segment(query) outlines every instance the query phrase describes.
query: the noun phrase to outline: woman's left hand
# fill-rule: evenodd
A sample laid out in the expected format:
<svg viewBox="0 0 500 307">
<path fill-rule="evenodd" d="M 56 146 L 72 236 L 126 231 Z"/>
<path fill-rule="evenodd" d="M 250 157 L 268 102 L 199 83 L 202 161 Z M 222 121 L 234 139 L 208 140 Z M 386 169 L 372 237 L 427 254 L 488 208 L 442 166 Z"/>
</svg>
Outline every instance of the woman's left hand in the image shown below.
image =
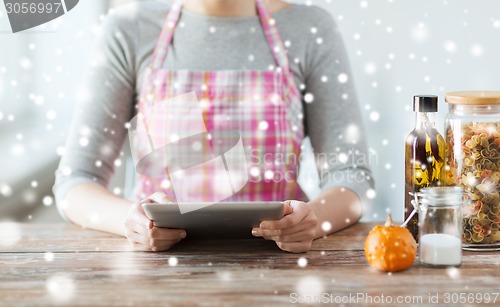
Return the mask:
<svg viewBox="0 0 500 307">
<path fill-rule="evenodd" d="M 252 228 L 252 235 L 275 241 L 279 248 L 285 251 L 297 253 L 309 251 L 313 241 L 316 237 L 318 219 L 314 211 L 303 201 L 285 201 L 285 216 L 279 220 L 273 221 L 263 221 L 258 228 Z"/>
</svg>

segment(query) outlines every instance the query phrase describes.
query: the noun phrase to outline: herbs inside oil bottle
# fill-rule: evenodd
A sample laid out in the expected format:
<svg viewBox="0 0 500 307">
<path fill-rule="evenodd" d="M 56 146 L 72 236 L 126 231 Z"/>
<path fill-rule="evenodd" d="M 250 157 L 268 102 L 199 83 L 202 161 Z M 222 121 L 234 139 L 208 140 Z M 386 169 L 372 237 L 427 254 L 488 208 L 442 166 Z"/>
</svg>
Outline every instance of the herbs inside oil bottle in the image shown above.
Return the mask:
<svg viewBox="0 0 500 307">
<path fill-rule="evenodd" d="M 441 185 L 444 179 L 445 151 L 445 144 L 444 139 L 435 127 L 435 114 L 438 110 L 438 96 L 414 96 L 413 109 L 416 113 L 416 123 L 415 128 L 409 135 L 406 140 L 405 153 L 405 221 L 409 218 L 413 211 L 414 207 L 412 203 L 414 193 L 419 192 L 422 188 Z M 418 240 L 418 214 L 415 214 L 406 225 L 416 240 Z"/>
</svg>

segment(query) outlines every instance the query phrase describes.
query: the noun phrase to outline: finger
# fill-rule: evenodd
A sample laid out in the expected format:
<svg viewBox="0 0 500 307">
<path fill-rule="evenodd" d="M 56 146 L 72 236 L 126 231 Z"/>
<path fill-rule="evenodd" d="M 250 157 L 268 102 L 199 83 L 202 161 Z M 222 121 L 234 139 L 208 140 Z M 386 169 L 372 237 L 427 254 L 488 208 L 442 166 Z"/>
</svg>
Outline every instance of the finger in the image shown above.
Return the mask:
<svg viewBox="0 0 500 307">
<path fill-rule="evenodd" d="M 162 251 L 170 249 L 172 247 L 177 244 L 180 240 L 180 239 L 178 240 L 171 240 L 155 241 L 151 243 L 153 243 L 151 246 L 152 250 L 155 251 Z"/>
<path fill-rule="evenodd" d="M 153 227 L 153 228 L 149 230 L 149 232 L 150 238 L 154 239 L 163 240 L 173 240 L 182 239 L 186 237 L 186 231 L 181 229 L 173 229 L 167 228 Z"/>
<path fill-rule="evenodd" d="M 128 220 L 126 224 L 126 229 L 129 231 L 138 233 L 144 236 L 149 237 L 149 232 L 150 230 L 151 229 L 146 226 L 135 221 L 136 220 L 130 219 L 132 220 Z"/>
<path fill-rule="evenodd" d="M 300 223 L 289 228 L 272 230 L 258 228 L 260 231 L 261 236 L 272 236 L 287 235 L 303 231 L 312 227 L 312 223 L 306 223 L 303 219 Z"/>
<path fill-rule="evenodd" d="M 173 201 L 164 193 L 160 192 L 156 192 L 147 198 L 149 198 L 151 200 L 156 203 L 163 204 L 165 204 L 168 203 Z"/>
<path fill-rule="evenodd" d="M 308 229 L 303 231 L 291 234 L 284 235 L 270 236 L 271 239 L 277 242 L 286 243 L 297 242 L 306 241 L 310 241 L 314 239 L 315 237 L 316 229 Z"/>
<path fill-rule="evenodd" d="M 290 202 L 292 201 L 285 201 L 284 204 L 284 214 L 285 216 L 291 214 L 293 212 L 293 208 L 290 206 Z"/>
<path fill-rule="evenodd" d="M 134 204 L 130 210 L 131 210 L 130 215 L 131 215 L 133 220 L 139 224 L 141 224 L 148 228 L 152 228 L 153 227 L 153 223 L 146 215 L 146 213 L 144 213 L 144 209 L 142 207 L 142 203 L 140 204 Z"/>
<path fill-rule="evenodd" d="M 169 249 L 173 246 L 175 245 L 175 243 L 167 245 L 155 247 L 151 247 L 151 246 L 138 243 L 131 243 L 132 246 L 134 250 L 138 251 L 151 252 L 160 252 L 165 251 Z"/>
<path fill-rule="evenodd" d="M 139 251 L 152 251 L 152 248 L 150 246 L 138 243 L 132 242 L 131 241 L 131 246 L 132 246 L 134 250 Z"/>
<path fill-rule="evenodd" d="M 262 233 L 262 229 L 258 228 L 253 228 L 252 231 L 252 235 L 256 237 L 262 237 L 267 240 L 272 240 L 270 236 L 264 236 Z"/>
<path fill-rule="evenodd" d="M 263 230 L 259 228 L 252 228 L 252 234 L 256 237 L 261 237 L 278 242 L 293 242 L 309 240 L 314 240 L 316 232 L 316 227 L 301 223 L 295 227 L 291 229 L 281 230 Z"/>
<path fill-rule="evenodd" d="M 130 243 L 135 243 L 151 246 L 150 241 L 151 241 L 150 238 L 139 233 L 135 232 L 130 232 L 132 233 L 127 234 L 127 239 L 128 239 Z"/>
<path fill-rule="evenodd" d="M 306 252 L 310 250 L 312 245 L 312 241 L 306 241 L 304 242 L 294 242 L 286 243 L 278 242 L 276 243 L 280 249 L 290 252 L 295 253 L 299 253 Z"/>
<path fill-rule="evenodd" d="M 265 221 L 260 224 L 261 229 L 273 230 L 290 228 L 295 225 L 299 224 L 307 215 L 310 210 L 305 203 L 300 203 L 294 206 L 294 203 L 299 203 L 292 200 L 291 205 L 294 211 L 290 214 L 285 216 L 279 220 L 275 221 Z"/>
<path fill-rule="evenodd" d="M 152 247 L 151 251 L 152 250 L 154 252 L 161 252 L 166 251 L 173 247 L 175 244 L 174 242 L 174 244 L 166 246 L 158 247 Z"/>
<path fill-rule="evenodd" d="M 257 227 L 256 228 L 252 228 L 252 235 L 256 237 L 261 237 L 263 236 L 263 232 L 261 228 Z"/>
</svg>

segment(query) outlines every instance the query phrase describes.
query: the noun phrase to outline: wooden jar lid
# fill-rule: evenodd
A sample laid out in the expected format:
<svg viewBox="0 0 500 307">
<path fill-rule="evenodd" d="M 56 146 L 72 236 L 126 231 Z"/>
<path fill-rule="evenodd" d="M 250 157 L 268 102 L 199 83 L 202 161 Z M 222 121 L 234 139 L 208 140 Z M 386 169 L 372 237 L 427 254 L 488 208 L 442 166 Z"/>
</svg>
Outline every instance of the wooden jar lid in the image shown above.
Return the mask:
<svg viewBox="0 0 500 307">
<path fill-rule="evenodd" d="M 445 101 L 450 104 L 471 105 L 495 105 L 500 104 L 500 91 L 459 91 L 457 92 L 451 92 L 446 94 Z"/>
</svg>

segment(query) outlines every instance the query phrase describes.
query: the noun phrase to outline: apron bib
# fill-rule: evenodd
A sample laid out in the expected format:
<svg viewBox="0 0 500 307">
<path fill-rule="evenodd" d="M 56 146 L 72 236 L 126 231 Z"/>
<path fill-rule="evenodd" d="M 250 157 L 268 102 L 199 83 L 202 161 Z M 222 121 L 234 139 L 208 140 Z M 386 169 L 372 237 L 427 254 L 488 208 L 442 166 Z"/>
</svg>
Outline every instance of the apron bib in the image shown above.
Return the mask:
<svg viewBox="0 0 500 307">
<path fill-rule="evenodd" d="M 256 0 L 257 9 L 265 35 L 278 69 L 257 71 L 245 70 L 199 71 L 181 70 L 169 70 L 162 67 L 182 10 L 182 1 L 178 0 L 170 9 L 166 21 L 149 65 L 146 71 L 139 98 L 137 122 L 143 123 L 146 137 L 133 140 L 131 135 L 132 153 L 136 162 L 151 153 L 162 144 L 164 154 L 178 157 L 174 159 L 158 157 L 162 164 L 141 161 L 141 171 L 137 171 L 134 191 L 135 199 L 139 200 L 159 191 L 180 202 L 188 200 L 209 202 L 226 201 L 281 201 L 289 199 L 307 200 L 297 182 L 300 152 L 304 135 L 302 119 L 290 116 L 292 108 L 298 111 L 294 114 L 302 114 L 301 97 L 294 83 L 287 56 L 273 19 L 260 0 Z M 231 156 L 213 163 L 197 164 L 195 173 L 186 164 L 184 160 L 198 160 L 197 152 L 210 151 L 214 157 L 220 156 L 231 146 L 240 157 L 246 160 L 243 185 L 237 186 L 228 194 L 226 180 L 216 174 L 216 167 L 231 168 Z M 173 129 L 189 136 L 192 142 L 183 142 L 178 135 L 175 139 L 163 129 L 168 123 Z M 173 173 L 186 179 L 182 185 L 176 183 Z M 198 146 L 203 137 L 208 140 L 207 146 Z M 162 109 L 160 102 L 166 102 L 171 107 Z M 187 200 L 185 195 L 195 195 Z M 178 165 L 186 165 L 185 170 Z M 140 135 L 139 124 L 136 129 Z"/>
</svg>

